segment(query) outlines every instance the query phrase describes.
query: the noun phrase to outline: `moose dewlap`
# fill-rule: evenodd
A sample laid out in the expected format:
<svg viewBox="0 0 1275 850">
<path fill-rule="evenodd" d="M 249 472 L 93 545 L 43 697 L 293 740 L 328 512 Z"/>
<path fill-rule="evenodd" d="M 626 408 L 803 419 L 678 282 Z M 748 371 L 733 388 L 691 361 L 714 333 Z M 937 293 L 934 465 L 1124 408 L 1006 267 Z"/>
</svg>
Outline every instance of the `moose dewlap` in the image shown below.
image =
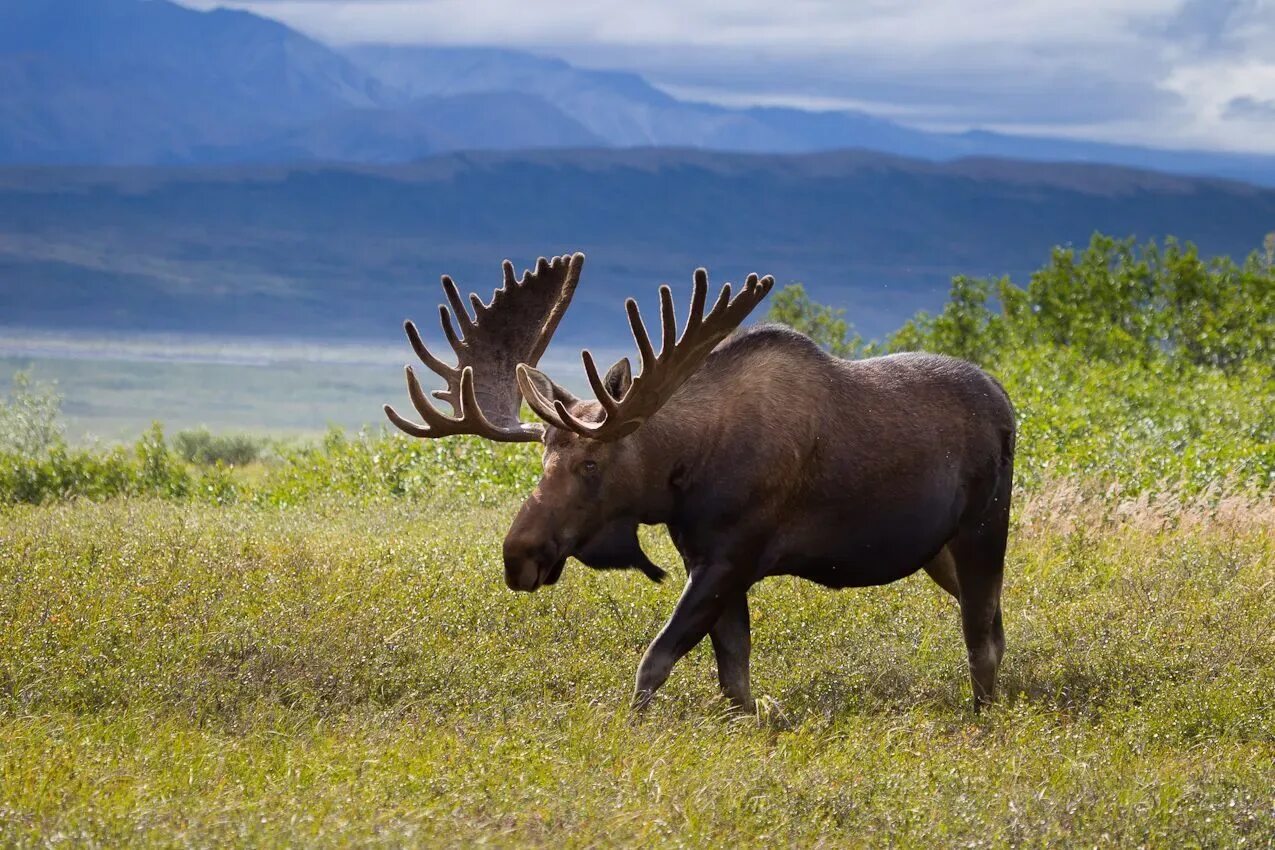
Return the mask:
<svg viewBox="0 0 1275 850">
<path fill-rule="evenodd" d="M 409 340 L 422 361 L 448 383 L 433 395 L 452 406 L 452 417 L 438 411 L 407 367 L 408 394 L 425 424 L 414 424 L 386 405 L 389 420 L 409 434 L 426 439 L 473 433 L 495 441 L 538 441 L 544 443 L 543 475 L 515 518 L 502 547 L 506 582 L 511 589 L 529 591 L 557 582 L 569 556 L 596 568 L 636 568 L 658 582 L 665 572 L 648 560 L 637 541 L 638 524 L 665 524 L 690 577 L 669 621 L 646 651 L 638 671 L 633 705 L 645 708 L 679 659 L 709 635 L 723 692 L 739 706 L 751 707 L 749 587 L 770 575 L 796 575 L 833 588 L 886 584 L 923 569 L 959 601 L 976 706 L 991 701 L 1004 646 L 1000 597 L 1008 529 L 1015 436 L 1014 410 L 1001 384 L 971 363 L 927 354 L 902 354 L 856 361 L 838 360 L 792 329 L 765 325 L 732 335 L 773 286 L 773 278 L 751 275 L 734 298 L 728 283 L 709 308 L 706 271 L 694 272 L 691 304 L 679 336 L 671 289 L 660 287 L 661 339 L 658 354 L 632 298 L 625 305 L 642 366 L 637 377 L 624 358 L 602 376 L 587 349 L 581 356 L 594 399 L 579 399 L 536 368 L 579 283 L 583 253 L 541 260 L 518 279 L 506 260 L 503 283 L 487 305 L 471 294 L 472 318 L 451 278 L 441 278 L 449 306 L 439 307 L 443 331 L 458 359 L 454 367 L 429 352 L 412 322 L 405 323 Z M 524 400 L 544 425 L 521 423 L 518 413 Z"/>
</svg>

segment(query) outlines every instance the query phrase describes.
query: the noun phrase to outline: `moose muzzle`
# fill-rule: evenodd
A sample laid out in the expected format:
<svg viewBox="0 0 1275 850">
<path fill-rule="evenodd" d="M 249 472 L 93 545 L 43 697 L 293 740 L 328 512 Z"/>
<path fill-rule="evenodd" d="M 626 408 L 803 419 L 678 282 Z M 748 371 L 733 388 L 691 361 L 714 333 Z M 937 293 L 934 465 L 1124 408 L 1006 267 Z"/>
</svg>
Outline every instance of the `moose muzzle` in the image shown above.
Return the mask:
<svg viewBox="0 0 1275 850">
<path fill-rule="evenodd" d="M 511 534 L 505 541 L 503 549 L 505 580 L 508 587 L 516 591 L 533 591 L 543 585 L 551 585 L 557 582 L 562 572 L 566 559 L 555 552 L 556 547 L 542 543 L 527 543 Z"/>
</svg>

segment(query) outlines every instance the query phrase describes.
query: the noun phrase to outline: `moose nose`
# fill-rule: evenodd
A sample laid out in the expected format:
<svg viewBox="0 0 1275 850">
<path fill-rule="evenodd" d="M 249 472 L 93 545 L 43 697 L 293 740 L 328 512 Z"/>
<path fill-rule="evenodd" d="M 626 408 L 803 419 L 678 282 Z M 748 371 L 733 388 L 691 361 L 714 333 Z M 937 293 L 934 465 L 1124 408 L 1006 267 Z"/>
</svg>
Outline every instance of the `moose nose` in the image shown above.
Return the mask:
<svg viewBox="0 0 1275 850">
<path fill-rule="evenodd" d="M 519 556 L 513 557 L 505 556 L 505 581 L 510 590 L 531 592 L 537 589 L 539 585 L 540 569 L 536 562 L 529 558 Z"/>
<path fill-rule="evenodd" d="M 551 553 L 538 541 L 528 541 L 520 535 L 507 538 L 503 547 L 505 578 L 506 583 L 509 588 L 516 591 L 533 591 L 539 587 L 542 582 L 542 566 L 546 567 L 552 563 Z"/>
</svg>

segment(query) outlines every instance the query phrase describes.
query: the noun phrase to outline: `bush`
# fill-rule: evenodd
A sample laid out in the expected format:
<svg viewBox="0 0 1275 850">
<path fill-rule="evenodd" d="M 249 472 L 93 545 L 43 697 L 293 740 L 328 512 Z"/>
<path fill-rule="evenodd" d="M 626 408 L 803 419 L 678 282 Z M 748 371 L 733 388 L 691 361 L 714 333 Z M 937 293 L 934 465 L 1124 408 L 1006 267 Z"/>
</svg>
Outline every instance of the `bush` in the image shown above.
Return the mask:
<svg viewBox="0 0 1275 850">
<path fill-rule="evenodd" d="M 263 454 L 269 444 L 266 439 L 244 435 L 215 435 L 205 428 L 179 432 L 174 438 L 174 447 L 178 454 L 190 463 L 202 466 L 213 466 L 219 463 L 229 467 L 243 466 L 258 460 Z"/>
<path fill-rule="evenodd" d="M 494 443 L 475 437 L 458 437 L 445 440 L 410 440 L 400 435 L 365 431 L 351 437 L 333 428 L 320 444 L 283 450 L 278 464 L 272 466 L 257 490 L 258 501 L 280 505 L 301 503 L 320 493 L 335 493 L 350 499 L 390 498 L 453 498 L 483 505 L 531 489 L 541 471 L 536 450 L 527 444 Z"/>
<path fill-rule="evenodd" d="M 0 453 L 0 503 L 41 503 L 82 498 L 97 500 L 134 496 L 174 499 L 196 498 L 217 503 L 231 503 L 239 497 L 239 488 L 224 467 L 218 465 L 198 473 L 192 473 L 181 458 L 167 446 L 161 425 L 157 423 L 131 448 L 118 447 L 103 451 L 74 449 L 59 443 L 46 452 L 36 454 Z"/>
<path fill-rule="evenodd" d="M 844 317 L 846 310 L 832 308 L 813 301 L 800 283 L 788 285 L 774 294 L 766 317 L 767 321 L 783 324 L 793 328 L 808 336 L 827 351 L 839 357 L 852 357 L 860 355 L 863 350 L 863 341 Z"/>
<path fill-rule="evenodd" d="M 475 437 L 433 441 L 415 441 L 382 432 L 362 432 L 352 437 L 335 428 L 320 443 L 280 449 L 276 458 L 249 482 L 218 459 L 197 469 L 183 456 L 191 448 L 188 441 L 180 453 L 167 445 L 161 426 L 157 422 L 132 448 L 72 449 L 60 444 L 41 454 L 0 453 L 0 503 L 41 503 L 82 498 L 93 500 L 142 496 L 173 500 L 195 499 L 228 504 L 248 495 L 258 503 L 282 506 L 300 504 L 322 495 L 336 495 L 349 501 L 388 498 L 462 500 L 472 504 L 488 504 L 531 489 L 540 471 L 536 451 L 525 444 L 494 444 Z"/>
<path fill-rule="evenodd" d="M 12 378 L 12 388 L 6 397 L 0 400 L 0 452 L 31 456 L 43 455 L 63 443 L 63 428 L 60 417 L 62 398 L 50 387 L 33 385 L 29 373 L 20 370 Z"/>
<path fill-rule="evenodd" d="M 1080 353 L 1087 358 L 1123 363 L 1166 363 L 1236 370 L 1246 363 L 1269 363 L 1275 360 L 1275 265 L 1255 252 L 1240 266 L 1227 257 L 1202 260 L 1194 246 L 1169 240 L 1162 249 L 1152 241 L 1138 248 L 1133 241 L 1095 235 L 1083 253 L 1056 247 L 1048 264 L 1033 275 L 1025 290 L 1004 279 L 994 281 L 955 277 L 948 302 L 938 315 L 918 314 L 887 340 L 890 350 L 928 350 L 958 356 L 988 365 L 999 362 L 1023 347 L 1051 346 Z"/>
<path fill-rule="evenodd" d="M 1074 349 L 1041 345 L 1016 349 L 991 368 L 1005 386 L 1016 408 L 1019 432 L 1016 479 L 1029 490 L 1050 479 L 1076 478 L 1102 489 L 1114 486 L 1126 493 L 1176 489 L 1187 493 L 1235 491 L 1265 492 L 1275 488 L 1275 372 L 1268 364 L 1250 363 L 1228 370 L 1197 366 L 1095 360 Z"/>
</svg>

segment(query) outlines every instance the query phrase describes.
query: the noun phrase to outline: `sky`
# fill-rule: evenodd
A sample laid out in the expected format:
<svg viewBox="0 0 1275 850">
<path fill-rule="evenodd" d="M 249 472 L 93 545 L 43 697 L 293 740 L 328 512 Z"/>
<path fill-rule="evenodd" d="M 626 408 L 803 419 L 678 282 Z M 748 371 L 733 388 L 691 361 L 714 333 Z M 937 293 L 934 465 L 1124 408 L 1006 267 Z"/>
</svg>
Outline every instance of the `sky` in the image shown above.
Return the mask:
<svg viewBox="0 0 1275 850">
<path fill-rule="evenodd" d="M 732 105 L 785 105 L 821 109 L 858 109 L 925 129 L 962 130 L 977 127 L 1024 134 L 1074 137 L 1166 147 L 1275 153 L 1275 0 L 861 0 L 642 0 L 283 0 L 181 0 L 192 7 L 234 6 L 279 19 L 328 43 L 375 42 L 502 46 L 560 57 L 584 67 L 632 70 L 677 96 Z"/>
</svg>

